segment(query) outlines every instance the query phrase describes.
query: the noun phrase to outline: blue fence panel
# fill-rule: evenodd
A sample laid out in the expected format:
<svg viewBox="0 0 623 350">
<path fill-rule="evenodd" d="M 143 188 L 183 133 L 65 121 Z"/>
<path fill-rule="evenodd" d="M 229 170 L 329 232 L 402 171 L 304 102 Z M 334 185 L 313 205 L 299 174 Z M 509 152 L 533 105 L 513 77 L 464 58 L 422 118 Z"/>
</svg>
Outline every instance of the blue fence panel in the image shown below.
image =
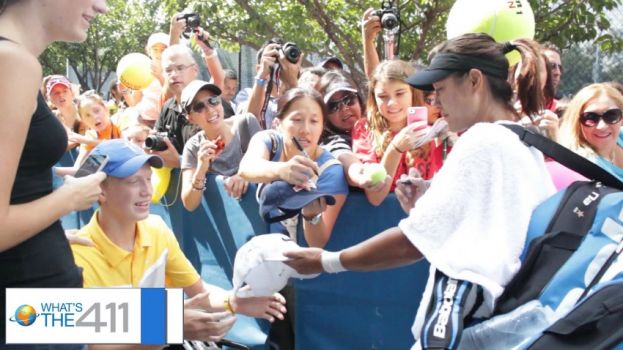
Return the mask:
<svg viewBox="0 0 623 350">
<path fill-rule="evenodd" d="M 296 281 L 295 313 L 296 317 L 296 349 L 409 349 L 414 341 L 410 329 L 428 276 L 428 263 L 421 262 L 410 266 L 386 271 L 365 273 L 347 272 L 334 275 L 324 274 L 315 279 Z M 238 201 L 227 195 L 220 176 L 209 176 L 201 206 L 191 213 L 183 208 L 179 194 L 179 172 L 173 171 L 170 189 L 163 202 L 169 201 L 165 206 L 170 218 L 171 224 L 186 254 L 200 272 L 204 280 L 226 289 L 231 289 L 232 267 L 237 249 L 254 235 L 266 233 L 268 228 L 259 215 L 259 208 L 255 198 L 256 185 L 251 184 L 246 194 Z M 379 207 L 371 207 L 363 193 L 355 192 L 350 194 L 335 225 L 334 232 L 326 248 L 333 251 L 353 245 L 397 224 L 405 215 L 393 194 Z M 226 337 L 262 350 L 266 336 L 267 323 L 239 315 L 238 322 Z"/>
<path fill-rule="evenodd" d="M 425 286 L 428 274 L 428 263 L 420 262 L 413 265 L 396 269 L 368 273 L 346 272 L 330 275 L 325 273 L 314 279 L 296 281 L 296 323 L 296 350 L 317 349 L 409 349 L 414 343 L 410 329 Z M 351 192 L 336 222 L 331 238 L 326 247 L 327 250 L 336 251 L 356 244 L 390 227 L 397 225 L 400 219 L 406 217 L 393 193 L 378 207 L 371 206 L 362 192 Z"/>
<path fill-rule="evenodd" d="M 221 178 L 217 176 L 208 176 L 202 204 L 192 212 L 185 210 L 179 197 L 179 171 L 173 171 L 171 179 L 171 184 L 163 202 L 166 202 L 173 229 L 186 255 L 200 273 L 203 280 L 228 290 L 232 288 L 231 279 L 233 275 L 233 264 L 236 252 L 239 247 L 256 234 L 266 233 L 266 228 L 259 216 L 259 208 L 255 198 L 255 185 L 250 185 L 248 191 L 239 201 L 229 197 L 225 191 Z M 226 337 L 231 340 L 239 342 L 257 349 L 263 349 L 267 334 L 267 323 L 250 317 L 238 315 L 238 320 Z"/>
</svg>

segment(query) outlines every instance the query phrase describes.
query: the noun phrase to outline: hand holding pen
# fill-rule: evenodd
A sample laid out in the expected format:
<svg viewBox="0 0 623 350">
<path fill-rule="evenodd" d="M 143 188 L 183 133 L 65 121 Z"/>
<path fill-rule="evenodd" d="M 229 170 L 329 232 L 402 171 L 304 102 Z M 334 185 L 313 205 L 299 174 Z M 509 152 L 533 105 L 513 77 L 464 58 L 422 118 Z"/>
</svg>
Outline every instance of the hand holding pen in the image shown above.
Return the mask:
<svg viewBox="0 0 623 350">
<path fill-rule="evenodd" d="M 293 137 L 293 142 L 295 146 L 302 154 L 291 157 L 288 161 L 284 163 L 281 171 L 280 172 L 280 178 L 293 185 L 308 189 L 311 179 L 317 176 L 318 172 L 318 166 L 315 161 L 313 161 L 301 146 L 299 142 Z M 315 185 L 315 181 L 311 183 Z"/>
</svg>

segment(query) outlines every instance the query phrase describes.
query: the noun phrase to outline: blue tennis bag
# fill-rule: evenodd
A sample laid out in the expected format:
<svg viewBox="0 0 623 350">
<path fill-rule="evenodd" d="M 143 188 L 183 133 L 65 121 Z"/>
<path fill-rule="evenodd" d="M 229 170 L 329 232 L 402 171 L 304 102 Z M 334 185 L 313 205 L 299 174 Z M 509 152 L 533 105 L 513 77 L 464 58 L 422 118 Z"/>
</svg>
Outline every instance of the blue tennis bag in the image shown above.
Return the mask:
<svg viewBox="0 0 623 350">
<path fill-rule="evenodd" d="M 422 335 L 422 348 L 427 349 L 605 349 L 623 349 L 623 260 L 620 256 L 623 249 L 623 183 L 595 164 L 550 140 L 518 125 L 504 125 L 517 134 L 523 142 L 538 149 L 565 166 L 593 180 L 576 182 L 541 203 L 533 212 L 526 237 L 526 244 L 521 256 L 522 266 L 496 301 L 496 307 L 491 317 L 485 320 L 476 320 L 470 317 L 476 307 L 473 302 L 468 308 L 467 296 L 452 302 L 453 311 L 463 316 L 454 319 L 453 331 L 443 339 L 433 339 L 429 330 L 425 328 Z M 481 289 L 477 286 L 470 286 L 476 296 Z M 466 325 L 464 330 L 461 321 Z"/>
</svg>

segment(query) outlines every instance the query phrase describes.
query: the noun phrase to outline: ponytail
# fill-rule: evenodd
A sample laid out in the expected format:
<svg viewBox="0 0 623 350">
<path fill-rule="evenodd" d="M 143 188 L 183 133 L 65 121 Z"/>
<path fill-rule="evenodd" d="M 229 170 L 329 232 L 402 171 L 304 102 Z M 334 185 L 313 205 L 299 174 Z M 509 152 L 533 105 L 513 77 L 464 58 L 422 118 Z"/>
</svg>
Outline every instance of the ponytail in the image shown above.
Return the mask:
<svg viewBox="0 0 623 350">
<path fill-rule="evenodd" d="M 539 75 L 539 71 L 547 68 L 542 66 L 543 65 L 536 42 L 528 39 L 518 39 L 508 43 L 502 44 L 501 49 L 503 53 L 511 52 L 513 49 L 519 52 L 521 56 L 521 62 L 516 65 L 509 73 L 509 80 L 511 85 L 516 92 L 523 113 L 532 119 L 532 115 L 536 115 L 542 111 L 545 104 L 541 79 Z M 517 69 L 520 69 L 517 78 L 515 79 Z"/>
</svg>

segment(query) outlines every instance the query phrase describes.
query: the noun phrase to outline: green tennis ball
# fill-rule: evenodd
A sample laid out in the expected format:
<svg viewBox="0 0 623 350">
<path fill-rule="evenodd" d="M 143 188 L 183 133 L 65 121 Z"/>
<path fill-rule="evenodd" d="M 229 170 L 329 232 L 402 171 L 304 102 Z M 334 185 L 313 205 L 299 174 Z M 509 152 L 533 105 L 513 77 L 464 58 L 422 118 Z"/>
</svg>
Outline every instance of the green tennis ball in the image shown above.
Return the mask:
<svg viewBox="0 0 623 350">
<path fill-rule="evenodd" d="M 373 164 L 368 164 L 366 167 L 365 173 L 372 185 L 375 185 L 381 182 L 386 178 L 387 174 L 387 173 L 384 167 L 380 164 L 376 163 L 371 163 Z"/>
<path fill-rule="evenodd" d="M 533 39 L 535 32 L 535 21 L 533 12 L 527 0 L 457 0 L 450 11 L 446 25 L 448 39 L 467 33 L 487 33 L 500 43 L 521 38 L 526 38 Z M 506 55 L 510 65 L 517 63 L 521 59 L 519 53 L 514 51 Z"/>
</svg>

